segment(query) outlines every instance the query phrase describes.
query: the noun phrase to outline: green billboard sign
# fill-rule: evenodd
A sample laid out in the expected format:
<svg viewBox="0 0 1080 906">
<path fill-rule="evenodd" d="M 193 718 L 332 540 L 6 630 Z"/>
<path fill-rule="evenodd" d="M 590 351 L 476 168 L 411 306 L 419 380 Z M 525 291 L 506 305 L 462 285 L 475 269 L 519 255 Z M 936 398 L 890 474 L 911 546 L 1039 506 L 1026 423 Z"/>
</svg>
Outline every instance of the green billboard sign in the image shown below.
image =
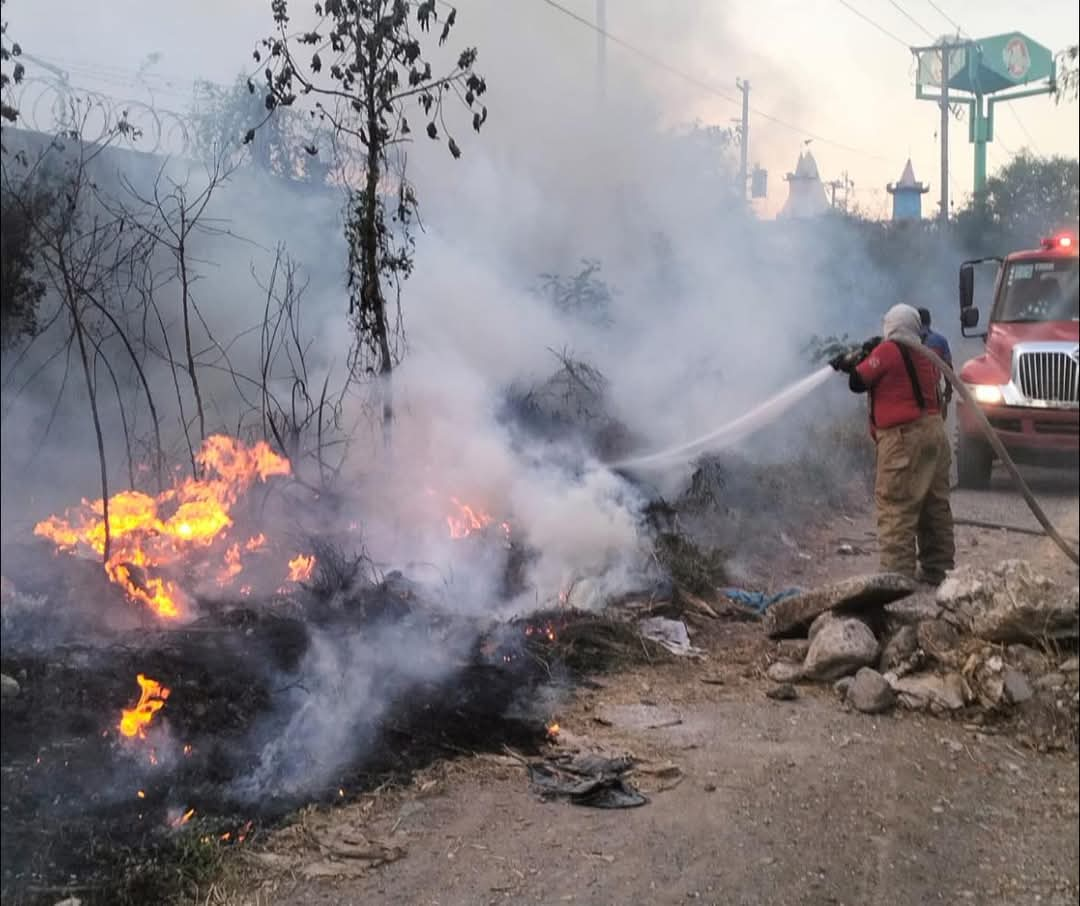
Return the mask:
<svg viewBox="0 0 1080 906">
<path fill-rule="evenodd" d="M 974 146 L 974 192 L 977 198 L 984 192 L 986 181 L 986 151 L 988 142 L 993 140 L 995 106 L 1000 103 L 1049 93 L 1053 90 L 1056 69 L 1052 51 L 1019 32 L 1011 32 L 978 39 L 942 39 L 933 46 L 912 48 L 917 60 L 916 97 L 941 103 L 946 99 L 943 82 L 947 87 L 947 99 L 952 103 L 966 103 L 969 110 L 969 139 Z"/>
<path fill-rule="evenodd" d="M 950 78 L 950 87 L 976 94 L 986 95 L 1033 83 L 1047 82 L 1053 78 L 1055 69 L 1052 51 L 1017 31 L 975 40 L 970 47 L 966 66 L 955 79 Z"/>
</svg>

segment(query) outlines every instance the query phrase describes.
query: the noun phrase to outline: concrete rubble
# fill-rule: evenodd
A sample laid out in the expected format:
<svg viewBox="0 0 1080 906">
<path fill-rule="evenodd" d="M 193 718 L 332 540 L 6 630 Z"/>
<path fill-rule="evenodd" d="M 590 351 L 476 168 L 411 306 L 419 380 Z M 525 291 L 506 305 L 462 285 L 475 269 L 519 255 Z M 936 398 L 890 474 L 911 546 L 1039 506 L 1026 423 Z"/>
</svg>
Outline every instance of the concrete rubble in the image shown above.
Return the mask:
<svg viewBox="0 0 1080 906">
<path fill-rule="evenodd" d="M 765 612 L 764 628 L 771 638 L 803 637 L 816 617 L 827 611 L 848 614 L 854 614 L 881 609 L 884 605 L 910 595 L 916 588 L 914 581 L 897 574 L 885 573 L 854 577 L 798 594 L 775 603 Z"/>
<path fill-rule="evenodd" d="M 914 710 L 928 709 L 934 712 L 945 711 L 954 711 L 963 708 L 967 701 L 967 690 L 962 678 L 956 673 L 937 674 L 927 673 L 894 679 L 886 674 L 886 679 L 896 693 L 900 704 Z"/>
<path fill-rule="evenodd" d="M 938 714 L 963 713 L 981 721 L 979 714 L 1037 714 L 1040 708 L 1061 717 L 1071 713 L 1075 729 L 1080 706 L 1076 692 L 1080 663 L 1074 653 L 1080 627 L 1076 588 L 1066 590 L 1022 561 L 1007 561 L 987 570 L 966 567 L 952 572 L 935 594 L 889 574 L 859 577 L 803 593 L 778 603 L 766 615 L 766 631 L 776 639 L 780 658 L 767 667 L 767 676 L 773 683 L 830 682 L 847 707 L 868 714 L 881 714 L 896 706 Z M 1064 725 L 1055 717 L 1055 728 Z"/>
<path fill-rule="evenodd" d="M 1076 639 L 1080 633 L 1080 604 L 1077 587 L 1063 589 L 1049 578 L 1039 574 L 1025 561 L 1007 560 L 988 570 L 965 567 L 953 571 L 938 589 L 936 601 L 944 610 L 944 617 L 967 633 L 992 642 L 1036 642 L 1051 639 Z"/>
</svg>

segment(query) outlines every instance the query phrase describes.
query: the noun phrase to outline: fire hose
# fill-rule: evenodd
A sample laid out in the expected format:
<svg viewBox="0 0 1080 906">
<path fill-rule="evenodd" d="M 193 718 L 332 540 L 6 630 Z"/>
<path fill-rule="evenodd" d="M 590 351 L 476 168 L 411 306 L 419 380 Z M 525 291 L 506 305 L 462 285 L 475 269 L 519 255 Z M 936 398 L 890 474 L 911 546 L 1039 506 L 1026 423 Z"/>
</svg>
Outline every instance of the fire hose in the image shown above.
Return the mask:
<svg viewBox="0 0 1080 906">
<path fill-rule="evenodd" d="M 894 341 L 929 358 L 945 376 L 959 395 L 970 406 L 980 428 L 996 454 L 1006 468 L 1031 511 L 1046 533 L 1074 564 L 1080 565 L 1080 555 L 1076 549 L 1072 547 L 1051 522 L 1035 497 L 985 415 L 966 386 L 949 366 L 932 350 L 921 344 L 895 338 Z"/>
</svg>

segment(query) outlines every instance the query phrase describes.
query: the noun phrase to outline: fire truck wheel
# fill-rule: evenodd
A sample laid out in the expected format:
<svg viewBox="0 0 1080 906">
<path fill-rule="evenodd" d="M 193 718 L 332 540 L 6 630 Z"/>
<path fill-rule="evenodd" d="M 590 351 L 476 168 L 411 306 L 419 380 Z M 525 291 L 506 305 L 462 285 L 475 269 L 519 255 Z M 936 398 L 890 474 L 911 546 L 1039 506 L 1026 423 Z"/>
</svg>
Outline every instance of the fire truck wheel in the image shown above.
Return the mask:
<svg viewBox="0 0 1080 906">
<path fill-rule="evenodd" d="M 981 440 L 969 437 L 962 437 L 958 439 L 957 452 L 957 462 L 958 484 L 961 488 L 981 490 L 989 487 L 994 456 L 991 447 Z"/>
</svg>

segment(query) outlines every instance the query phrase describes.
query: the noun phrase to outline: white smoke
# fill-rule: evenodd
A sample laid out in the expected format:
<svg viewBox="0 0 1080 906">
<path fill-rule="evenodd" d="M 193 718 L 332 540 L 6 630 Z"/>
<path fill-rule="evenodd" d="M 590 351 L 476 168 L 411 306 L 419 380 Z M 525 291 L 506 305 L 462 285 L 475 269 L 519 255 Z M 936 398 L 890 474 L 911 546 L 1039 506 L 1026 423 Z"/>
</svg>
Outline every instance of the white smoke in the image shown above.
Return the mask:
<svg viewBox="0 0 1080 906">
<path fill-rule="evenodd" d="M 461 9 L 461 43 L 475 41 L 490 88 L 488 125 L 478 137 L 461 124 L 462 161 L 452 161 L 444 146 L 418 141 L 408 152 L 425 226 L 416 245 L 416 270 L 401 294 L 408 350 L 394 377 L 393 443 L 384 447 L 377 408 L 363 392 L 347 395 L 341 430 L 352 438 L 337 484 L 345 500 L 333 515 L 316 514 L 328 530 L 358 524 L 367 552 L 382 569 L 411 568 L 448 592 L 440 599 L 462 613 L 488 615 L 552 604 L 572 593 L 572 603 L 591 607 L 640 580 L 649 563 L 642 494 L 576 440 L 541 441 L 508 425 L 503 409 L 510 385 L 537 386 L 560 366 L 554 351 L 591 364 L 605 376 L 609 412 L 647 452 L 686 442 L 738 417 L 813 368 L 802 347 L 811 334 L 872 331 L 890 293 L 860 237 L 830 218 L 809 227 L 759 222 L 730 194 L 730 171 L 717 168 L 713 152 L 682 140 L 689 115 L 648 73 L 613 55 L 603 103 L 593 90 L 592 39 L 542 6 L 490 0 Z M 218 190 L 207 213 L 219 232 L 194 238 L 191 253 L 201 275 L 196 291 L 207 324 L 237 372 L 256 375 L 265 296 L 250 271 L 267 281 L 278 243 L 285 243 L 307 279 L 301 344 L 307 351 L 308 387 L 341 386 L 349 350 L 340 193 L 313 193 L 244 171 Z M 331 774 L 366 741 L 351 734 L 361 720 L 374 723 L 387 705 L 376 681 L 381 667 L 392 662 L 404 675 L 432 681 L 451 672 L 454 653 L 415 635 L 316 642 L 302 669 L 306 686 L 281 706 L 291 713 L 286 730 L 269 743 L 247 789 L 311 787 Z M 45 336 L 29 360 L 41 373 L 17 395 L 4 383 L 3 540 L 27 536 L 34 521 L 98 491 L 95 446 L 83 390 Z M 450 497 L 491 515 L 495 540 L 502 521 L 537 554 L 528 564 L 527 589 L 509 603 L 501 600 L 502 558 L 471 555 L 445 531 Z M 577 274 L 585 257 L 601 261 L 599 276 L 615 290 L 607 324 L 559 313 L 535 288 L 540 274 Z M 213 430 L 233 432 L 251 416 L 235 376 L 215 366 L 202 372 Z M 695 23 L 657 3 L 627 5 L 670 51 L 697 47 Z M 151 369 L 171 450 L 184 452 L 171 372 L 160 360 Z M 229 21 L 237 70 L 270 22 L 261 2 L 258 14 Z M 114 488 L 124 484 L 118 413 L 109 409 L 107 438 Z M 792 459 L 806 442 L 795 427 L 778 435 L 771 456 Z M 675 489 L 689 471 L 682 462 L 656 482 Z M 199 59 L 191 47 L 169 47 L 164 60 Z M 174 160 L 168 175 L 184 179 L 190 165 Z M 856 404 L 823 395 L 821 406 Z"/>
</svg>

